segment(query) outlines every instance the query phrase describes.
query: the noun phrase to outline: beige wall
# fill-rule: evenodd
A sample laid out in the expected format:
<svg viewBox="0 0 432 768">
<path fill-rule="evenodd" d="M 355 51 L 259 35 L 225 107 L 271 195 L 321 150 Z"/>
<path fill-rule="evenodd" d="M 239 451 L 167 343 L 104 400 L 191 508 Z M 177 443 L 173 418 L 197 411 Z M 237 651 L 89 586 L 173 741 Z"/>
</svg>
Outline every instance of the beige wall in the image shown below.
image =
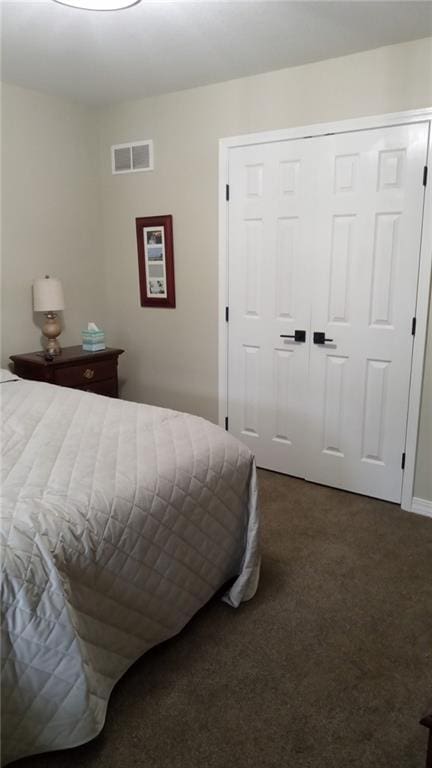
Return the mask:
<svg viewBox="0 0 432 768">
<path fill-rule="evenodd" d="M 426 499 L 432 501 L 432 312 L 430 303 L 429 314 L 429 329 L 424 376 L 418 444 L 414 495 L 421 499 Z"/>
<path fill-rule="evenodd" d="M 60 341 L 65 345 L 80 342 L 80 330 L 89 318 L 103 323 L 102 306 L 101 224 L 99 203 L 97 134 L 94 113 L 87 108 L 39 93 L 4 84 L 2 91 L 2 365 L 6 366 L 10 354 L 40 349 L 40 332 L 32 311 L 31 285 L 34 278 L 49 274 L 62 279 L 65 295 L 64 331 Z"/>
<path fill-rule="evenodd" d="M 109 310 L 108 326 L 111 342 L 127 348 L 120 365 L 124 381 L 123 394 L 129 398 L 193 412 L 216 421 L 217 413 L 218 138 L 237 134 L 432 106 L 432 39 L 425 39 L 341 58 L 163 96 L 117 105 L 102 111 L 100 120 L 103 216 L 107 298 Z M 174 222 L 177 310 L 141 308 L 139 302 L 134 217 L 173 213 Z M 151 137 L 155 143 L 155 171 L 151 173 L 111 176 L 109 148 L 112 144 Z M 432 500 L 431 442 L 432 436 L 431 410 L 432 388 L 431 343 L 424 392 L 416 488 L 416 494 Z"/>
</svg>

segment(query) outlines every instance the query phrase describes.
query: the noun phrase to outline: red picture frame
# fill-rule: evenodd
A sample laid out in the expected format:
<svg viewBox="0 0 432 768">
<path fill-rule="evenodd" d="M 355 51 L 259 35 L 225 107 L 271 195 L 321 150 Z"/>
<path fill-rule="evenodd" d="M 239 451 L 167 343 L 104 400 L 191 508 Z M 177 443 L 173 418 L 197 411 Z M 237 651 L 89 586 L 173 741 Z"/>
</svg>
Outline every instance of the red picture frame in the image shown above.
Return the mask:
<svg viewBox="0 0 432 768">
<path fill-rule="evenodd" d="M 172 215 L 151 217 L 141 217 L 136 219 L 136 227 L 138 258 L 139 277 L 141 306 L 148 307 L 155 307 L 176 308 L 175 293 L 173 234 Z"/>
</svg>

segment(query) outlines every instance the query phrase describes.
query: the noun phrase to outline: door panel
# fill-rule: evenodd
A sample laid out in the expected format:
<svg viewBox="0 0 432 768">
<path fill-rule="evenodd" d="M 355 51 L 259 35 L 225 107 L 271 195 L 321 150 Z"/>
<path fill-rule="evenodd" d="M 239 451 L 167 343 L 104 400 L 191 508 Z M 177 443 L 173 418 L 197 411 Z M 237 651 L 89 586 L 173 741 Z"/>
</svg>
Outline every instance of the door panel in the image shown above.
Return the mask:
<svg viewBox="0 0 432 768">
<path fill-rule="evenodd" d="M 423 199 L 422 173 L 427 151 L 428 123 L 235 148 L 230 151 L 229 170 L 230 192 L 228 241 L 229 261 L 229 290 L 228 411 L 230 431 L 251 448 L 259 466 L 399 502 L 402 477 L 401 458 L 404 447 L 412 347 L 411 322 L 415 309 Z M 313 344 L 314 331 L 325 332 L 326 344 Z M 306 332 L 305 343 L 294 338 L 296 329 Z"/>
<path fill-rule="evenodd" d="M 412 349 L 411 325 L 415 310 L 424 188 L 422 184 L 423 167 L 426 161 L 428 127 L 426 123 L 323 137 L 314 141 L 321 144 L 319 174 L 316 183 L 318 198 L 314 219 L 316 235 L 312 269 L 315 279 L 311 284 L 311 332 L 322 331 L 332 340 L 324 345 L 311 344 L 309 390 L 310 428 L 307 433 L 308 459 L 304 474 L 307 479 L 395 501 L 400 501 L 402 478 L 401 458 L 404 450 Z M 337 451 L 328 449 L 329 435 L 338 435 Z"/>
<path fill-rule="evenodd" d="M 230 431 L 247 444 L 256 455 L 258 465 L 293 474 L 304 474 L 303 436 L 304 386 L 307 375 L 309 353 L 307 344 L 287 337 L 294 336 L 295 330 L 305 330 L 309 328 L 310 312 L 306 265 L 310 228 L 306 221 L 309 189 L 303 177 L 311 178 L 313 159 L 307 152 L 307 141 L 261 145 L 232 151 L 230 161 L 229 250 L 229 415 Z"/>
</svg>

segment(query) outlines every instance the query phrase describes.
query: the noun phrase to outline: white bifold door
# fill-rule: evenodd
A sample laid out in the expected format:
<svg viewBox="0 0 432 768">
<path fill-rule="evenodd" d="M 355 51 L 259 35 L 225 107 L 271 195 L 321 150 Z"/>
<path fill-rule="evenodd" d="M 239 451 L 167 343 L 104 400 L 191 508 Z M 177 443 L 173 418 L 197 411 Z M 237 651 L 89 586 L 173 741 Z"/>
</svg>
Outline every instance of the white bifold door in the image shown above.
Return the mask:
<svg viewBox="0 0 432 768">
<path fill-rule="evenodd" d="M 254 451 L 258 466 L 302 477 L 308 480 L 400 502 L 408 401 L 424 196 L 423 173 L 427 155 L 428 123 L 416 124 L 239 147 L 230 150 L 229 166 L 228 247 L 229 318 L 228 333 L 228 429 Z"/>
</svg>

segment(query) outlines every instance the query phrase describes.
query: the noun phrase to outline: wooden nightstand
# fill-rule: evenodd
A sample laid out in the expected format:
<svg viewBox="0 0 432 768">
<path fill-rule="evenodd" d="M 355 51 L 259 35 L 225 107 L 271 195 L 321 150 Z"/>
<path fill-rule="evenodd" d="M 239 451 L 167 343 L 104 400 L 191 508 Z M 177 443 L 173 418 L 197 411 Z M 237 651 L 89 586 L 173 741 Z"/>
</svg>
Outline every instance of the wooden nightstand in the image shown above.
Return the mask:
<svg viewBox="0 0 432 768">
<path fill-rule="evenodd" d="M 57 356 L 51 361 L 45 360 L 43 351 L 25 354 L 13 355 L 9 357 L 13 362 L 16 375 L 26 379 L 30 379 L 92 392 L 113 397 L 118 397 L 118 384 L 117 365 L 119 356 L 125 350 L 109 348 L 98 352 L 84 352 L 81 346 L 63 347 L 61 354 Z"/>
</svg>

